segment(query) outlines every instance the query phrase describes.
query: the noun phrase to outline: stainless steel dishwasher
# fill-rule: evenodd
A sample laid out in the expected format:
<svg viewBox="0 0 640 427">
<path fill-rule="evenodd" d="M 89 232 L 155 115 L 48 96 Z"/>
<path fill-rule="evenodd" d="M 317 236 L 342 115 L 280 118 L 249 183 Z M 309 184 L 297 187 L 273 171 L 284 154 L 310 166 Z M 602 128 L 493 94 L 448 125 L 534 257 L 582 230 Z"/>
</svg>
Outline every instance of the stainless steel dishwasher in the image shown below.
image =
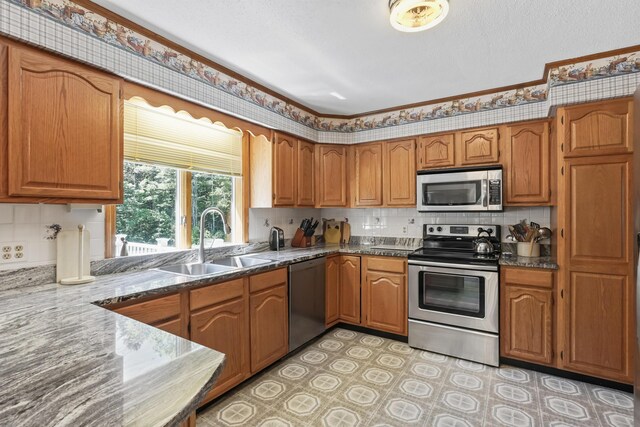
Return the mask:
<svg viewBox="0 0 640 427">
<path fill-rule="evenodd" d="M 289 353 L 322 333 L 326 330 L 325 323 L 325 270 L 326 258 L 321 258 L 289 265 Z"/>
</svg>

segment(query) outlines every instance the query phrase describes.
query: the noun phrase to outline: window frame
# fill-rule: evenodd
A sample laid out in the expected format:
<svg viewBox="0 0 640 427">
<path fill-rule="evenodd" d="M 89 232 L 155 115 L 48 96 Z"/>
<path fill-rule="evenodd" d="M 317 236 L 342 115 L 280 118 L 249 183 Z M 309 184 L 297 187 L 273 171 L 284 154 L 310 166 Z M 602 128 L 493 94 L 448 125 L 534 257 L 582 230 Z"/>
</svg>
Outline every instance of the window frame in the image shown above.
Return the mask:
<svg viewBox="0 0 640 427">
<path fill-rule="evenodd" d="M 241 232 L 240 242 L 248 243 L 249 237 L 250 176 L 249 157 L 249 135 L 264 135 L 271 141 L 273 130 L 211 109 L 135 83 L 124 81 L 123 99 L 129 99 L 135 96 L 143 98 L 151 105 L 157 107 L 168 105 L 176 111 L 185 111 L 195 118 L 207 117 L 213 122 L 219 122 L 224 123 L 226 127 L 232 127 L 240 129 L 243 133 L 242 142 L 242 177 L 233 178 L 239 181 L 234 186 L 236 203 L 235 204 L 235 228 L 242 228 L 232 233 Z M 176 238 L 176 251 L 190 250 L 191 236 L 191 173 L 187 171 L 180 171 L 178 189 L 179 210 L 176 216 Z M 105 258 L 112 258 L 116 256 L 115 250 L 116 220 L 116 205 L 105 205 Z M 180 224 L 180 211 L 187 212 L 185 224 Z M 184 200 L 180 195 L 181 190 L 187 194 Z M 189 242 L 188 248 L 182 248 L 178 246 L 186 246 Z M 123 184 L 121 180 L 120 184 L 121 192 Z"/>
</svg>

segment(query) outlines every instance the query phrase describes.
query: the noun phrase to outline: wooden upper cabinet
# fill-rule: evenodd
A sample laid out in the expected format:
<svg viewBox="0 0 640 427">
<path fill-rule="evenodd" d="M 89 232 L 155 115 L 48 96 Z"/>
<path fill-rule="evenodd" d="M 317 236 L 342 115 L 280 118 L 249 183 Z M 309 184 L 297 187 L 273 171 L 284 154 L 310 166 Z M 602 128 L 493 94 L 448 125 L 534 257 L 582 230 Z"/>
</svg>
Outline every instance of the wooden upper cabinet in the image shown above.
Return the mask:
<svg viewBox="0 0 640 427">
<path fill-rule="evenodd" d="M 381 206 L 383 202 L 382 191 L 383 193 L 383 142 L 360 144 L 352 146 L 353 154 L 353 165 L 351 179 L 351 190 L 354 207 Z"/>
<path fill-rule="evenodd" d="M 328 258 L 327 256 L 325 270 L 325 324 L 328 325 L 332 324 L 338 320 L 339 314 L 339 293 L 338 288 L 340 279 L 339 275 L 340 267 L 340 256 L 333 256 Z"/>
<path fill-rule="evenodd" d="M 339 316 L 340 320 L 350 323 L 357 324 L 361 323 L 360 312 L 361 296 L 360 292 L 361 270 L 360 257 L 356 256 L 340 256 L 339 275 L 340 279 L 339 284 Z"/>
<path fill-rule="evenodd" d="M 553 365 L 554 359 L 553 343 L 554 335 L 553 308 L 553 271 L 506 267 L 501 270 L 501 308 L 500 312 L 501 322 L 501 356 L 542 364 Z"/>
<path fill-rule="evenodd" d="M 423 169 L 455 166 L 455 134 L 451 133 L 432 136 L 424 136 L 419 139 L 418 148 L 418 169 Z"/>
<path fill-rule="evenodd" d="M 284 134 L 276 133 L 273 150 L 273 206 L 295 206 L 297 199 L 297 184 L 298 180 L 297 171 L 297 160 L 298 144 L 296 139 Z M 268 159 L 263 160 L 268 162 Z"/>
<path fill-rule="evenodd" d="M 416 207 L 416 164 L 415 160 L 416 146 L 414 138 L 408 140 L 388 142 L 384 144 L 384 169 L 383 173 L 384 179 L 384 204 L 387 206 L 397 206 Z"/>
<path fill-rule="evenodd" d="M 561 150 L 565 158 L 572 157 L 608 154 L 621 154 L 633 152 L 633 115 L 632 111 L 633 101 L 627 98 L 569 107 L 559 108 L 558 115 L 560 122 L 560 138 Z"/>
<path fill-rule="evenodd" d="M 348 194 L 347 190 L 348 176 L 347 172 L 348 156 L 348 147 L 337 145 L 328 145 L 318 144 L 316 147 L 316 168 L 318 177 L 316 207 L 346 207 L 348 204 Z"/>
<path fill-rule="evenodd" d="M 460 133 L 459 165 L 471 165 L 491 163 L 497 163 L 499 160 L 499 137 L 498 128 L 486 128 L 484 129 L 477 129 L 461 132 Z"/>
<path fill-rule="evenodd" d="M 315 206 L 315 177 L 314 144 L 302 140 L 298 140 L 297 165 L 297 193 L 296 206 Z"/>
<path fill-rule="evenodd" d="M 103 200 L 117 202 L 121 197 L 123 142 L 121 84 L 121 79 L 76 63 L 33 49 L 12 44 L 8 46 L 3 45 L 0 66 L 7 69 L 8 98 L 5 102 L 8 118 L 8 135 L 6 148 L 8 155 L 8 164 L 2 166 L 8 169 L 6 188 L 2 189 L 8 196 Z"/>
<path fill-rule="evenodd" d="M 601 269 L 602 273 L 609 273 L 617 267 L 626 270 L 633 259 L 633 231 L 630 220 L 632 211 L 633 197 L 631 179 L 631 155 L 579 158 L 567 160 L 564 167 L 566 220 L 563 227 L 567 228 L 568 261 L 572 267 L 581 266 Z"/>
<path fill-rule="evenodd" d="M 545 121 L 528 123 L 506 127 L 504 140 L 505 152 L 503 159 L 506 186 L 506 196 L 505 204 L 545 205 L 551 203 L 551 177 L 549 123 Z"/>
</svg>

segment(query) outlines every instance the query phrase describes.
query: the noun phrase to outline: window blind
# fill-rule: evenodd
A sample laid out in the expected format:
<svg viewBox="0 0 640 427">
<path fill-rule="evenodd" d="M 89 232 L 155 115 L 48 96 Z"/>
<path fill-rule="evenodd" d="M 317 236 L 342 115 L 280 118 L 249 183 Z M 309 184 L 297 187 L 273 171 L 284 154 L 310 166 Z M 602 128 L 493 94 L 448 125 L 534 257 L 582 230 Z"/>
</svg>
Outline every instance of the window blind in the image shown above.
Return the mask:
<svg viewBox="0 0 640 427">
<path fill-rule="evenodd" d="M 242 176 L 242 133 L 235 129 L 228 129 L 223 124 L 213 123 L 207 119 L 195 119 L 185 112 L 175 112 L 169 107 L 152 107 L 142 99 L 134 97 L 124 102 L 124 156 L 126 160 L 157 165 L 174 167 L 181 169 L 234 176 Z"/>
</svg>

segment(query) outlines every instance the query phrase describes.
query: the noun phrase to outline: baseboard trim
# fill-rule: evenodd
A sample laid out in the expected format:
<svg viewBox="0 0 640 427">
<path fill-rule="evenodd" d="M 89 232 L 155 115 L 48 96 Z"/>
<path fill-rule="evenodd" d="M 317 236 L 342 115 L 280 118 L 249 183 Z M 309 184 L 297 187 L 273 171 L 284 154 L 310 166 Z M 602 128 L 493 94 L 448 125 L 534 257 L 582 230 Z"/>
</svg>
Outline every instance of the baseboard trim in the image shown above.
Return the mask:
<svg viewBox="0 0 640 427">
<path fill-rule="evenodd" d="M 363 326 L 340 322 L 334 325 L 327 330 L 328 331 L 332 330 L 336 328 L 340 328 L 368 334 L 401 342 L 408 343 L 408 337 L 400 335 L 368 328 Z"/>
<path fill-rule="evenodd" d="M 532 370 L 569 379 L 575 380 L 619 390 L 630 393 L 633 393 L 633 385 L 626 384 L 614 381 L 568 371 L 560 369 L 518 360 L 514 359 L 501 357 L 499 362 L 517 367 L 518 367 Z"/>
</svg>

